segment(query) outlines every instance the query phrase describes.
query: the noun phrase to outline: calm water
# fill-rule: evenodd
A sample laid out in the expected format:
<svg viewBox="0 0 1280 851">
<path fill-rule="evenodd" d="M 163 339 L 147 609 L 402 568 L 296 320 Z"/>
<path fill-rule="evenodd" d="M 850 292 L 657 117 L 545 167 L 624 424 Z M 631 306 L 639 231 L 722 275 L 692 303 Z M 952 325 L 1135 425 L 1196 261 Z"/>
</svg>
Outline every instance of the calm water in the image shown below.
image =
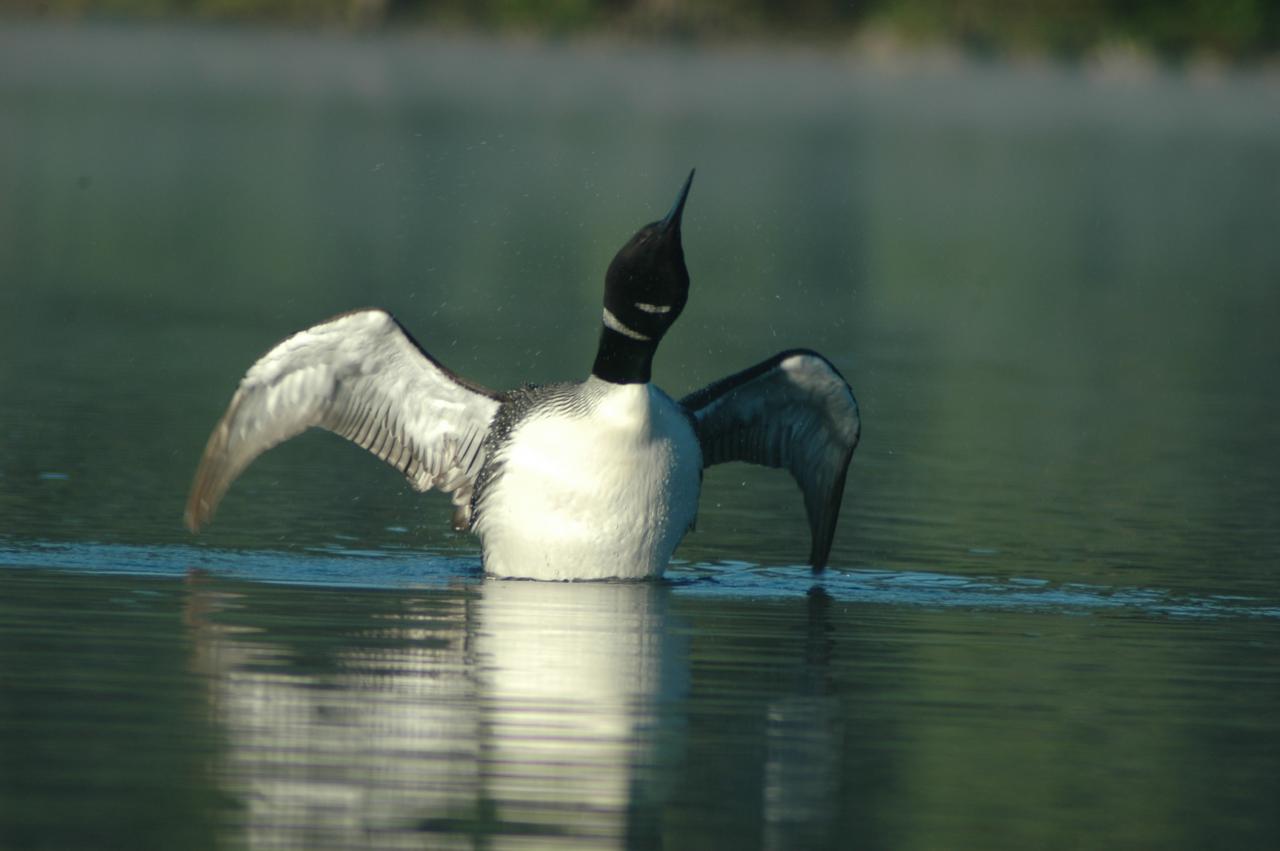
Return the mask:
<svg viewBox="0 0 1280 851">
<path fill-rule="evenodd" d="M 0 44 L 0 848 L 1275 848 L 1280 842 L 1280 354 L 1280 87 L 1274 78 L 1123 76 L 989 68 L 909 69 L 798 55 L 110 28 L 67 30 L 8 25 Z M 280 337 L 346 308 L 385 305 L 449 366 L 491 386 L 582 376 L 593 353 L 603 267 L 634 227 L 661 214 L 690 165 L 700 169 L 684 225 L 694 291 L 655 365 L 656 380 L 677 395 L 791 345 L 822 350 L 854 383 L 866 421 L 828 574 L 816 582 L 802 566 L 808 535 L 795 486 L 771 471 L 724 467 L 709 472 L 699 524 L 664 584 L 566 585 L 483 581 L 475 541 L 449 532 L 447 500 L 417 494 L 354 447 L 317 433 L 268 453 L 232 490 L 213 528 L 194 540 L 179 525 L 184 494 L 204 440 L 247 364 Z"/>
</svg>

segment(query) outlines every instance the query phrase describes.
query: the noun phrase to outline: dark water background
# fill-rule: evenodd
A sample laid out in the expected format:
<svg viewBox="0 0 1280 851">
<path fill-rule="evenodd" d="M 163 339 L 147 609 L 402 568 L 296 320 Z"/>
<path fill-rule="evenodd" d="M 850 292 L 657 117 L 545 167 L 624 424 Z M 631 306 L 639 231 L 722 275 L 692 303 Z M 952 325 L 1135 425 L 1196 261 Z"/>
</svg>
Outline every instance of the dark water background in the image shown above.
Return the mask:
<svg viewBox="0 0 1280 851">
<path fill-rule="evenodd" d="M 1274 848 L 1280 841 L 1280 334 L 1280 87 L 1272 75 L 1091 74 L 1032 67 L 876 65 L 822 55 L 136 28 L 8 27 L 0 44 L 0 848 L 205 847 Z M 371 303 L 389 308 L 448 366 L 491 387 L 583 376 L 593 355 L 604 266 L 634 228 L 664 213 L 685 171 L 700 169 L 684 224 L 692 300 L 655 362 L 655 379 L 676 396 L 791 345 L 822 350 L 855 385 L 865 422 L 828 574 L 818 583 L 799 565 L 809 547 L 799 496 L 784 475 L 728 466 L 709 472 L 700 519 L 664 585 L 567 586 L 482 581 L 475 541 L 449 533 L 447 500 L 412 493 L 395 474 L 329 435 L 310 435 L 265 455 L 232 490 L 214 526 L 195 540 L 179 524 L 186 487 L 207 434 L 247 364 L 279 338 L 334 313 Z"/>
</svg>

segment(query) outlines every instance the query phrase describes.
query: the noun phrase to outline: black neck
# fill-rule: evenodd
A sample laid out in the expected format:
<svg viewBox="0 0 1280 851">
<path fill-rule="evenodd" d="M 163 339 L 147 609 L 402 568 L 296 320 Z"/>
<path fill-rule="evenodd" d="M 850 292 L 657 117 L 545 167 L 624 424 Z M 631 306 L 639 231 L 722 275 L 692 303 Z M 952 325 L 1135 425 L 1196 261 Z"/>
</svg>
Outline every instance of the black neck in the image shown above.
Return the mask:
<svg viewBox="0 0 1280 851">
<path fill-rule="evenodd" d="M 657 345 L 656 341 L 633 339 L 604 326 L 601 335 L 598 350 L 592 372 L 595 377 L 617 384 L 649 383 L 651 376 L 652 361 Z"/>
</svg>

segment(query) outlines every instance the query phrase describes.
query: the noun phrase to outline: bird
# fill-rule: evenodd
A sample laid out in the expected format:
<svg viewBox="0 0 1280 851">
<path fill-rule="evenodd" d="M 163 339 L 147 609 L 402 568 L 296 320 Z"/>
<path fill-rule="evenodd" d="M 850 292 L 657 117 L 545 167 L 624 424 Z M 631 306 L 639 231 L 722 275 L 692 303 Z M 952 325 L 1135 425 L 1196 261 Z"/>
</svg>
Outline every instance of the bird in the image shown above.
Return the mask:
<svg viewBox="0 0 1280 851">
<path fill-rule="evenodd" d="M 493 577 L 550 580 L 633 580 L 661 578 L 677 546 L 695 523 L 704 469 L 734 460 L 788 470 L 800 487 L 810 529 L 809 562 L 815 575 L 827 567 L 849 467 L 861 430 L 858 404 L 848 383 L 829 360 L 809 348 L 786 350 L 676 400 L 651 382 L 652 363 L 659 344 L 685 308 L 691 286 L 682 243 L 682 222 L 694 175 L 691 169 L 666 217 L 641 227 L 618 251 L 606 270 L 599 342 L 590 374 L 582 381 L 527 385 L 501 393 L 456 374 L 431 355 L 390 312 L 376 307 L 346 312 L 294 334 L 271 349 L 250 367 L 206 443 L 186 504 L 185 523 L 194 534 L 212 520 L 221 499 L 236 478 L 263 452 L 315 426 L 356 443 L 402 473 L 416 491 L 440 490 L 452 498 L 454 528 L 478 535 L 484 572 Z"/>
</svg>

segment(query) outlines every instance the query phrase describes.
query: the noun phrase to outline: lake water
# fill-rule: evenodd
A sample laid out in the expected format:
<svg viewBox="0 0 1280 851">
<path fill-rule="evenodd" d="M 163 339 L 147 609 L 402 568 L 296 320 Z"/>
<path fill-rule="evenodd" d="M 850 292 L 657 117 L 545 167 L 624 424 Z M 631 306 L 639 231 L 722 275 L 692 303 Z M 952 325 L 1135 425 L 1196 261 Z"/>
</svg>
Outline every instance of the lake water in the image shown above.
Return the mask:
<svg viewBox="0 0 1280 851">
<path fill-rule="evenodd" d="M 0 848 L 1274 848 L 1280 845 L 1280 176 L 1280 83 L 1272 77 L 860 62 L 822 55 L 388 37 L 7 24 L 0 43 Z M 414 493 L 393 472 L 330 435 L 311 434 L 267 454 L 233 487 L 215 524 L 195 539 L 180 526 L 184 495 L 206 437 L 247 365 L 280 337 L 340 311 L 373 303 L 389 308 L 448 366 L 492 387 L 583 376 L 593 356 L 603 268 L 635 227 L 664 213 L 689 166 L 699 170 L 684 223 L 692 298 L 655 362 L 655 380 L 677 396 L 792 345 L 822 350 L 854 384 L 865 421 L 827 574 L 813 578 L 800 496 L 782 473 L 734 466 L 708 472 L 699 522 L 663 583 L 573 585 L 484 581 L 475 540 L 449 532 L 447 499 Z"/>
</svg>

